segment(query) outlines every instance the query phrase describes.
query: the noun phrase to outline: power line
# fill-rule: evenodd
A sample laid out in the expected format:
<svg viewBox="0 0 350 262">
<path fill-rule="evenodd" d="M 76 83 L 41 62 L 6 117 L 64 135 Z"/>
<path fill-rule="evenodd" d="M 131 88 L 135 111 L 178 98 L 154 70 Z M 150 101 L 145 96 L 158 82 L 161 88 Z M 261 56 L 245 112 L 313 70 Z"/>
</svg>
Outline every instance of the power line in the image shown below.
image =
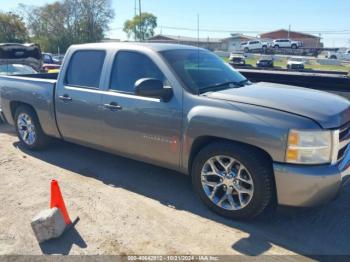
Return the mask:
<svg viewBox="0 0 350 262">
<path fill-rule="evenodd" d="M 268 31 L 270 30 L 241 30 L 230 29 L 232 30 L 226 29 L 215 29 L 201 28 L 200 31 L 205 32 L 214 32 L 231 33 L 235 32 L 236 33 L 244 33 L 257 34 Z M 347 30 L 315 30 L 311 31 L 307 30 L 301 30 L 301 32 L 319 34 L 319 33 L 324 34 L 350 34 L 350 29 L 345 29 Z M 190 31 L 196 31 L 199 29 L 195 28 L 187 27 L 166 26 L 164 26 L 163 24 L 162 28 L 167 29 L 175 30 Z"/>
</svg>

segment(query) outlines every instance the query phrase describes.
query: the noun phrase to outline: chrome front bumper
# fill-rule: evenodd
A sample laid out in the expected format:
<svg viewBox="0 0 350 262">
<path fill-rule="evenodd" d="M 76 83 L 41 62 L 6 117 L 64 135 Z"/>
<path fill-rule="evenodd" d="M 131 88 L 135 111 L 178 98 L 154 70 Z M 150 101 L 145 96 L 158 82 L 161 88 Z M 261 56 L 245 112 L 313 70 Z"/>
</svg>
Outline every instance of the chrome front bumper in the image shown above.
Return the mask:
<svg viewBox="0 0 350 262">
<path fill-rule="evenodd" d="M 282 205 L 302 207 L 316 206 L 326 203 L 335 198 L 341 189 L 349 179 L 350 175 L 350 149 L 348 148 L 343 159 L 339 163 L 332 165 L 320 165 L 316 166 L 298 165 L 275 163 L 273 165 L 275 176 L 278 203 Z"/>
</svg>

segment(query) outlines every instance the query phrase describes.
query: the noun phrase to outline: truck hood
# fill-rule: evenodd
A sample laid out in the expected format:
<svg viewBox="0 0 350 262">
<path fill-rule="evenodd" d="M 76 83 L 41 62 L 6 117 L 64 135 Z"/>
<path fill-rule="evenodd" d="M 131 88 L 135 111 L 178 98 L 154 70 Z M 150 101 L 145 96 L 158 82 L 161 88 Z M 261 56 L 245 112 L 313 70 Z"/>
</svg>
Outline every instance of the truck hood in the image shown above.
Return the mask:
<svg viewBox="0 0 350 262">
<path fill-rule="evenodd" d="M 294 114 L 309 118 L 317 122 L 322 127 L 328 129 L 337 128 L 350 121 L 350 102 L 344 98 L 329 93 L 298 87 L 278 84 L 261 82 L 239 88 L 233 88 L 221 91 L 213 92 L 204 94 L 208 97 L 233 102 L 244 103 L 269 108 Z"/>
</svg>

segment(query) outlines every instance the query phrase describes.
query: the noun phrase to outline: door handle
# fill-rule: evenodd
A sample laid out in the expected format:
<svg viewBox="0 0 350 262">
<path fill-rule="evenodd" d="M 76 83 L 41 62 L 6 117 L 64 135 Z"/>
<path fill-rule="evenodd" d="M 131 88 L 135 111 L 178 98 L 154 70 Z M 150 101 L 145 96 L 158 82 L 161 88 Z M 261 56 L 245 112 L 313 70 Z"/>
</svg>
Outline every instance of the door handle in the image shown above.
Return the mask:
<svg viewBox="0 0 350 262">
<path fill-rule="evenodd" d="M 61 96 L 59 96 L 59 100 L 60 99 L 64 101 L 72 101 L 72 99 L 69 95 L 65 94 Z"/>
<path fill-rule="evenodd" d="M 107 109 L 109 109 L 113 111 L 114 110 L 122 110 L 122 107 L 116 103 L 114 102 L 109 103 L 111 104 L 104 104 L 104 107 Z"/>
</svg>

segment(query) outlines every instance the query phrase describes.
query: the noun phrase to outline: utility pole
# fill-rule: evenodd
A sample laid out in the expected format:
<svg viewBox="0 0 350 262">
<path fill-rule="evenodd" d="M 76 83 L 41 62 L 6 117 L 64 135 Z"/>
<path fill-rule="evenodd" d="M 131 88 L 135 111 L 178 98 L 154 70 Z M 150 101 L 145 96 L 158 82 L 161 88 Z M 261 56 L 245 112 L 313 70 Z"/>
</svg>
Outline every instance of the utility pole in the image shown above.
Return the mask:
<svg viewBox="0 0 350 262">
<path fill-rule="evenodd" d="M 135 0 L 134 3 L 134 16 L 136 19 L 137 13 L 137 0 Z M 134 31 L 134 41 L 136 41 L 136 32 L 137 30 L 135 26 Z"/>
<path fill-rule="evenodd" d="M 197 45 L 199 48 L 199 30 L 200 32 L 199 25 L 199 14 L 197 14 Z"/>
<path fill-rule="evenodd" d="M 139 11 L 140 25 L 139 24 L 140 36 L 142 42 L 144 39 L 142 24 L 142 17 L 141 4 L 141 0 L 139 0 Z"/>
<path fill-rule="evenodd" d="M 289 23 L 288 35 L 288 39 L 290 39 L 290 37 L 291 25 Z"/>
</svg>

